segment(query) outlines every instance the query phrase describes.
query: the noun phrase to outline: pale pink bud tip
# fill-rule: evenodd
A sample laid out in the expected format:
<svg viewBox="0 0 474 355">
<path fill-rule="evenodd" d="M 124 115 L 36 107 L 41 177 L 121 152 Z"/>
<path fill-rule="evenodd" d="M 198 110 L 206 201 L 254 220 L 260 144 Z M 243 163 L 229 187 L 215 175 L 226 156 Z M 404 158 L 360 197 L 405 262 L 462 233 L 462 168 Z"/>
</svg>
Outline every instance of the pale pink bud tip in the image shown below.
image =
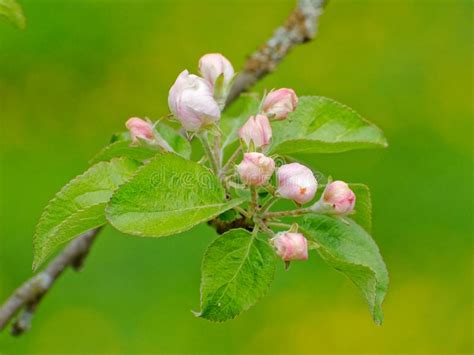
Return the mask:
<svg viewBox="0 0 474 355">
<path fill-rule="evenodd" d="M 257 186 L 265 184 L 269 180 L 273 173 L 275 169 L 275 163 L 273 159 L 265 156 L 266 155 L 259 153 L 253 152 L 244 154 L 244 158 L 241 163 L 237 166 L 237 170 L 243 182 L 248 185 Z"/>
<path fill-rule="evenodd" d="M 342 215 L 347 214 L 353 211 L 356 199 L 354 192 L 349 188 L 348 184 L 342 181 L 334 181 L 329 184 L 326 188 L 324 192 L 322 197 L 324 202 L 331 205 L 333 210 L 333 213 Z"/>
<path fill-rule="evenodd" d="M 181 123 L 186 130 L 191 131 L 197 131 L 203 127 L 207 126 L 220 119 L 220 110 L 218 105 L 213 96 L 212 88 L 208 82 L 198 76 L 191 74 L 186 70 L 179 75 L 169 92 L 168 103 L 171 111 Z"/>
<path fill-rule="evenodd" d="M 239 132 L 239 136 L 244 140 L 248 146 L 252 140 L 256 148 L 258 148 L 269 144 L 272 136 L 272 130 L 267 116 L 263 115 L 258 115 L 254 116 L 251 116 L 245 124 L 240 128 Z"/>
<path fill-rule="evenodd" d="M 273 119 L 281 120 L 286 119 L 289 113 L 295 110 L 298 102 L 298 98 L 294 90 L 286 88 L 282 88 L 271 92 L 267 95 L 264 101 L 263 106 L 263 111 L 268 114 L 273 115 Z"/>
<path fill-rule="evenodd" d="M 293 200 L 301 204 L 306 203 L 313 199 L 317 189 L 317 181 L 310 169 L 298 163 L 290 163 L 292 164 L 287 164 L 280 167 L 277 172 L 278 182 L 278 189 L 277 191 L 282 197 Z"/>
<path fill-rule="evenodd" d="M 137 117 L 132 117 L 126 121 L 126 126 L 130 133 L 133 142 L 137 142 L 140 139 L 150 141 L 154 139 L 154 134 L 152 125 L 148 122 Z"/>
<path fill-rule="evenodd" d="M 277 255 L 285 261 L 300 260 L 304 260 L 308 259 L 308 254 L 307 241 L 305 237 L 301 233 L 283 232 L 279 232 L 275 237 L 271 239 L 271 243 L 272 243 L 276 250 Z"/>
<path fill-rule="evenodd" d="M 204 79 L 207 80 L 213 87 L 219 75 L 223 75 L 224 81 L 224 85 L 227 85 L 234 76 L 234 69 L 232 65 L 229 60 L 219 53 L 209 53 L 211 54 L 206 54 L 200 58 L 199 63 L 199 70 Z"/>
</svg>

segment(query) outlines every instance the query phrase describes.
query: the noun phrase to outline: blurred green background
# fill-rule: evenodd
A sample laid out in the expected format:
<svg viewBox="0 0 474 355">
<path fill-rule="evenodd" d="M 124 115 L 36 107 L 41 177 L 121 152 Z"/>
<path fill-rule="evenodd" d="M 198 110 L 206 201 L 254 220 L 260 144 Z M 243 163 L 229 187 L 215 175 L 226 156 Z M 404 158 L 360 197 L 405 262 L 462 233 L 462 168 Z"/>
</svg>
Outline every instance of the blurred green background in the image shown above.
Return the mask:
<svg viewBox="0 0 474 355">
<path fill-rule="evenodd" d="M 472 255 L 473 207 L 472 153 L 473 149 L 473 1 L 432 1 L 332 0 L 321 20 L 319 35 L 314 42 L 297 48 L 274 73 L 259 84 L 257 88 L 294 87 L 298 94 L 325 95 L 349 105 L 384 129 L 391 145 L 389 149 L 310 157 L 311 165 L 339 179 L 367 183 L 372 189 L 374 208 L 374 236 L 382 251 L 391 275 L 391 286 L 384 305 L 386 321 L 381 328 L 374 325 L 362 297 L 348 279 L 326 266 L 314 252 L 306 263 L 295 263 L 288 273 L 280 266 L 269 294 L 255 307 L 232 322 L 215 325 L 190 314 L 199 306 L 199 270 L 202 253 L 215 234 L 205 225 L 179 236 L 157 240 L 128 237 L 108 228 L 97 241 L 82 273 L 67 272 L 43 301 L 29 333 L 19 339 L 0 333 L 0 354 L 130 353 L 195 354 L 357 353 L 473 353 Z M 295 6 L 293 0 L 204 0 L 198 1 L 22 0 L 29 27 L 23 32 L 1 22 L 0 28 L 0 302 L 31 273 L 31 240 L 35 224 L 46 202 L 69 180 L 86 169 L 88 160 L 130 116 L 158 117 L 167 113 L 167 91 L 179 72 L 185 68 L 195 72 L 198 58 L 206 52 L 222 51 L 239 69 L 248 54 L 264 41 Z"/>
</svg>

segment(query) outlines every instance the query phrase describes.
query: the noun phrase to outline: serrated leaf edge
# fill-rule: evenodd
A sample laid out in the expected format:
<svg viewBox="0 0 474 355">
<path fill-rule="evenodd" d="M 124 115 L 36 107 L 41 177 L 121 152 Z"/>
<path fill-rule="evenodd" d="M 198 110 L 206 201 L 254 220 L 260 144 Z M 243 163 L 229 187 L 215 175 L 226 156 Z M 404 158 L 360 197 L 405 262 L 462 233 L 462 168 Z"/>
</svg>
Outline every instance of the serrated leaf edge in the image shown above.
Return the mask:
<svg viewBox="0 0 474 355">
<path fill-rule="evenodd" d="M 35 227 L 35 231 L 32 238 L 33 250 L 36 250 L 35 243 L 37 238 L 39 234 L 38 229 L 51 212 L 52 204 L 58 200 L 61 193 L 69 188 L 81 178 L 86 176 L 99 169 L 99 165 L 103 165 L 110 164 L 114 160 L 128 160 L 132 162 L 137 162 L 131 159 L 124 157 L 119 157 L 111 159 L 110 161 L 102 161 L 98 162 L 89 168 L 81 174 L 77 175 L 72 179 L 57 192 L 55 194 L 48 202 L 41 215 Z M 76 212 L 84 211 L 89 208 L 99 205 L 104 202 L 100 202 L 102 203 L 92 204 L 88 208 L 80 209 Z M 46 258 L 42 258 L 44 259 L 39 263 L 33 264 L 33 270 L 36 270 L 40 265 Z M 69 216 L 58 225 L 59 226 L 73 216 Z M 133 173 L 132 173 L 129 179 L 131 179 L 138 169 Z M 83 233 L 81 233 L 70 239 L 71 240 Z M 97 191 L 102 191 L 105 189 L 98 189 Z M 50 231 L 46 234 L 49 235 Z M 64 243 L 58 244 L 60 245 Z"/>
<path fill-rule="evenodd" d="M 267 286 L 266 290 L 256 299 L 254 303 L 246 308 L 242 308 L 240 312 L 236 314 L 232 317 L 225 319 L 212 319 L 206 318 L 202 316 L 202 302 L 203 292 L 202 288 L 203 286 L 201 281 L 200 290 L 200 305 L 201 311 L 191 311 L 195 316 L 213 322 L 217 323 L 221 323 L 232 320 L 239 316 L 244 312 L 248 310 L 258 303 L 262 298 L 266 296 L 275 277 L 276 269 L 276 263 L 274 263 L 272 277 Z M 206 249 L 201 262 L 201 275 L 203 272 L 204 261 L 208 253 L 210 248 L 214 243 L 217 240 L 224 237 L 228 233 L 238 230 L 244 231 L 251 235 L 252 241 L 251 245 L 255 239 L 257 239 L 262 242 L 269 243 L 265 240 L 261 239 L 256 236 L 252 235 L 252 233 L 245 229 L 241 228 L 236 228 L 228 231 L 218 237 L 211 242 Z M 250 251 L 250 246 L 248 249 L 248 254 Z"/>
<path fill-rule="evenodd" d="M 307 95 L 305 96 L 301 96 L 300 99 L 311 98 L 318 100 L 320 102 L 329 101 L 349 111 L 358 117 L 362 121 L 368 125 L 374 128 L 381 133 L 383 140 L 381 143 L 371 143 L 364 141 L 356 140 L 350 142 L 352 143 L 357 143 L 361 144 L 372 145 L 375 147 L 385 148 L 388 147 L 388 142 L 383 131 L 378 126 L 361 115 L 355 110 L 351 107 L 339 102 L 339 101 L 327 97 L 321 96 L 315 96 Z M 319 142 L 332 145 L 338 145 L 336 144 L 347 143 L 345 142 L 330 142 L 325 140 L 319 139 L 294 139 L 292 140 L 287 140 L 278 144 L 277 146 L 271 148 L 270 151 L 274 153 L 278 152 L 278 148 L 283 145 L 287 143 L 300 142 L 302 143 L 307 142 Z M 304 149 L 295 150 L 286 154 L 299 153 L 303 153 L 308 150 L 311 150 L 308 148 Z M 344 152 L 356 149 L 346 149 L 339 152 Z M 293 112 L 289 115 L 288 119 L 291 119 L 291 115 L 295 113 Z M 371 149 L 369 148 L 355 148 L 358 149 Z M 316 153 L 319 154 L 329 154 L 327 153 Z"/>
<path fill-rule="evenodd" d="M 57 244 L 54 248 L 50 248 L 51 252 L 44 253 L 45 246 L 44 242 L 40 248 L 34 248 L 34 256 L 33 263 L 32 267 L 33 271 L 37 270 L 40 265 L 51 255 L 54 249 L 58 248 L 62 245 L 74 239 L 82 234 L 86 232 L 104 225 L 108 222 L 105 219 L 104 223 L 98 224 L 90 228 L 84 230 L 80 232 L 66 240 Z M 104 204 L 104 210 L 106 205 L 107 204 L 104 202 L 93 204 L 83 209 L 78 209 L 76 212 L 65 219 L 59 224 L 54 227 L 51 231 L 45 234 L 46 237 L 56 234 L 58 229 L 62 226 L 68 222 L 74 217 L 81 212 L 86 211 L 102 204 Z M 40 258 L 36 257 L 41 254 Z"/>
<path fill-rule="evenodd" d="M 346 264 L 360 266 L 367 268 L 374 276 L 376 282 L 375 283 L 374 288 L 373 306 L 371 306 L 362 291 L 358 286 L 348 275 L 334 267 L 333 267 L 337 272 L 341 273 L 353 283 L 362 295 L 369 307 L 372 317 L 374 321 L 377 325 L 382 325 L 383 321 L 383 316 L 382 305 L 385 300 L 385 296 L 388 290 L 389 278 L 388 271 L 387 274 L 387 289 L 383 299 L 379 306 L 378 306 L 376 302 L 377 298 L 377 286 L 380 282 L 375 271 L 369 265 L 358 263 L 349 262 L 339 258 L 329 251 L 327 247 L 316 240 L 318 247 L 313 248 L 319 251 L 317 252 L 324 260 L 325 258 L 317 248 L 324 248 L 325 252 L 330 255 L 339 262 Z M 299 226 L 301 232 L 306 236 L 310 236 L 311 234 L 305 230 L 302 226 Z M 380 309 L 381 318 L 379 319 L 376 318 L 376 311 L 377 305 Z M 365 231 L 365 229 L 358 224 L 354 220 L 353 223 L 354 223 Z M 380 255 L 380 250 L 377 244 L 374 243 L 379 253 Z M 385 262 L 383 262 L 383 263 L 387 272 Z"/>
</svg>

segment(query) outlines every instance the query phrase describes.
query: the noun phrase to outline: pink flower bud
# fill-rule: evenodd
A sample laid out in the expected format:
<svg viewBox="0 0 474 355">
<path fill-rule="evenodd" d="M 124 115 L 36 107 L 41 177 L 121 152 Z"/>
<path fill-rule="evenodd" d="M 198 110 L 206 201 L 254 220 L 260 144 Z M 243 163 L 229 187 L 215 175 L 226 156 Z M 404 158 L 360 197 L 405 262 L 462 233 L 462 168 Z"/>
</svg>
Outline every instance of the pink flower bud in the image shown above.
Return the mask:
<svg viewBox="0 0 474 355">
<path fill-rule="evenodd" d="M 198 76 L 191 74 L 186 70 L 179 75 L 169 92 L 168 103 L 171 111 L 181 123 L 186 130 L 191 131 L 197 131 L 203 127 L 207 126 L 220 119 L 220 110 L 217 103 L 213 97 L 212 89 L 208 82 Z"/>
<path fill-rule="evenodd" d="M 279 257 L 280 257 L 285 261 L 300 260 L 304 260 L 308 259 L 308 254 L 307 241 L 304 236 L 300 233 L 284 232 L 279 232 L 275 237 L 271 239 L 271 242 L 274 246 Z"/>
<path fill-rule="evenodd" d="M 130 133 L 131 138 L 134 143 L 138 142 L 139 138 L 147 141 L 152 141 L 154 138 L 154 134 L 152 126 L 150 123 L 137 117 L 132 117 L 126 121 L 126 126 Z"/>
<path fill-rule="evenodd" d="M 245 153 L 243 161 L 237 166 L 237 170 L 242 180 L 248 185 L 257 186 L 265 184 L 269 180 L 275 169 L 275 163 L 273 159 L 264 155 L 264 154 L 253 152 L 251 153 Z"/>
<path fill-rule="evenodd" d="M 266 97 L 263 104 L 263 110 L 265 113 L 273 115 L 276 120 L 281 120 L 286 119 L 289 113 L 294 111 L 298 103 L 298 99 L 295 93 L 292 89 L 283 88 L 275 91 L 270 92 Z"/>
<path fill-rule="evenodd" d="M 331 205 L 333 209 L 332 213 L 341 215 L 347 214 L 353 211 L 356 199 L 356 197 L 354 193 L 345 182 L 341 181 L 334 181 L 329 184 L 326 188 L 324 192 L 322 197 L 324 202 Z"/>
<path fill-rule="evenodd" d="M 277 172 L 278 182 L 278 188 L 277 192 L 284 198 L 291 199 L 301 204 L 308 202 L 314 197 L 317 189 L 317 181 L 310 169 L 298 163 L 290 163 L 292 164 L 287 164 L 280 167 Z"/>
<path fill-rule="evenodd" d="M 256 148 L 268 145 L 272 136 L 272 130 L 268 118 L 264 115 L 257 115 L 255 116 L 251 116 L 245 124 L 240 128 L 239 132 L 239 136 L 244 140 L 248 146 L 252 140 Z"/>
<path fill-rule="evenodd" d="M 222 74 L 224 79 L 224 84 L 226 87 L 234 76 L 234 69 L 232 65 L 229 60 L 219 53 L 210 53 L 212 54 L 207 54 L 201 57 L 199 61 L 199 70 L 203 78 L 208 81 L 213 88 L 218 77 Z"/>
</svg>

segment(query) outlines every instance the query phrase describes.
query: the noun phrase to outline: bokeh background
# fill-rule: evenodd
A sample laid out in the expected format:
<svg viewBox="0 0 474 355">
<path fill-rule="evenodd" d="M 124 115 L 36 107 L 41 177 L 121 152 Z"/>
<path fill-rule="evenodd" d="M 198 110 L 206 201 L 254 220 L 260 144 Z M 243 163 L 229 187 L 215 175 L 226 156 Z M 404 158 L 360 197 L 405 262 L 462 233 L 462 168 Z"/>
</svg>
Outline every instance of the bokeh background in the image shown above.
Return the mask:
<svg viewBox="0 0 474 355">
<path fill-rule="evenodd" d="M 29 333 L 18 339 L 0 333 L 0 354 L 116 354 L 160 354 L 393 353 L 473 353 L 472 255 L 473 196 L 473 1 L 332 0 L 321 20 L 319 35 L 314 42 L 297 48 L 274 73 L 259 84 L 257 90 L 286 86 L 295 88 L 298 93 L 324 95 L 346 103 L 384 129 L 391 145 L 385 150 L 308 157 L 312 166 L 347 181 L 368 183 L 372 190 L 374 209 L 374 237 L 380 246 L 391 275 L 391 286 L 385 302 L 385 323 L 381 328 L 374 325 L 362 297 L 348 279 L 326 266 L 315 253 L 306 263 L 295 263 L 288 273 L 280 266 L 269 294 L 255 307 L 232 322 L 215 325 L 190 314 L 199 306 L 199 269 L 202 252 L 216 235 L 205 225 L 178 236 L 159 240 L 130 237 L 108 228 L 97 241 L 82 273 L 67 272 L 43 301 Z M 124 121 L 132 115 L 156 118 L 167 113 L 167 90 L 184 67 L 196 72 L 197 59 L 206 52 L 221 51 L 239 68 L 250 53 L 270 35 L 294 7 L 294 0 L 188 0 L 149 1 L 141 0 L 21 0 L 29 25 L 24 32 L 0 23 L 0 301 L 31 274 L 31 240 L 35 225 L 46 202 L 69 180 L 86 169 L 88 160 L 107 142 L 112 132 L 123 130 Z"/>
</svg>

